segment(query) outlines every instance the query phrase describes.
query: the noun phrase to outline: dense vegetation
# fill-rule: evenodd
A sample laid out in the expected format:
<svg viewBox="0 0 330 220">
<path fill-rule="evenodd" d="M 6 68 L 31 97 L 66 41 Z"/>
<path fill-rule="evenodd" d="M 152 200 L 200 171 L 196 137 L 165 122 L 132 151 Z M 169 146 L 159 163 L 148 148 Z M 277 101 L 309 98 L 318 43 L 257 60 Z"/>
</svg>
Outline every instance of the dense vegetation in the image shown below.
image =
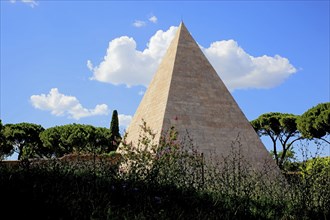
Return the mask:
<svg viewBox="0 0 330 220">
<path fill-rule="evenodd" d="M 95 127 L 91 125 L 77 124 L 70 124 L 52 127 L 45 129 L 40 125 L 29 123 L 7 124 L 3 125 L 0 119 L 0 136 L 1 140 L 0 145 L 0 158 L 4 158 L 10 156 L 15 152 L 18 154 L 18 160 L 32 158 L 58 158 L 71 153 L 96 153 L 98 154 L 109 153 L 116 150 L 121 140 L 119 132 L 118 115 L 116 110 L 114 110 L 110 126 L 110 129 L 101 127 Z"/>
<path fill-rule="evenodd" d="M 329 131 L 327 113 L 321 110 L 301 116 L 306 118 L 321 115 L 319 122 L 325 119 L 325 123 L 320 123 L 310 130 L 325 129 L 317 135 L 308 136 L 298 128 L 308 120 L 290 115 L 268 114 L 266 118 L 277 117 L 268 121 L 274 122 L 278 119 L 287 122 L 280 122 L 278 137 L 284 139 L 290 137 L 284 146 L 290 145 L 286 152 L 287 156 L 292 154 L 292 142 L 299 144 L 304 157 L 303 161 L 284 160 L 281 168 L 295 172 L 277 173 L 265 165 L 264 170 L 257 172 L 250 167 L 249 163 L 240 152 L 240 142 L 233 143 L 231 155 L 222 161 L 212 161 L 207 164 L 188 137 L 179 138 L 175 128 L 171 128 L 162 138 L 160 143 L 155 143 L 153 131 L 143 122 L 138 148 L 133 149 L 125 143 L 125 136 L 121 139 L 116 130 L 116 120 L 110 125 L 111 129 L 75 124 L 59 126 L 45 129 L 37 125 L 26 123 L 0 125 L 1 155 L 9 155 L 14 151 L 21 152 L 20 162 L 16 164 L 0 163 L 0 191 L 2 198 L 1 210 L 12 218 L 55 219 L 330 219 L 330 157 L 320 157 L 308 154 L 309 140 L 324 139 L 325 147 L 329 147 L 325 138 Z M 57 159 L 69 154 L 77 155 L 72 159 Z M 294 127 L 290 130 L 281 124 L 290 124 L 293 120 Z M 113 151 L 122 142 L 121 154 Z M 267 128 L 267 123 L 263 123 L 263 129 Z M 296 139 L 290 139 L 293 132 Z M 278 154 L 278 161 L 283 155 Z M 295 123 L 302 123 L 297 127 Z M 86 154 L 89 159 L 84 160 Z M 273 130 L 278 129 L 272 125 Z"/>
<path fill-rule="evenodd" d="M 256 131 L 260 136 L 267 136 L 271 139 L 273 146 L 272 154 L 277 164 L 282 169 L 286 168 L 284 166 L 287 159 L 293 151 L 293 145 L 296 141 L 304 139 L 317 141 L 317 139 L 330 145 L 330 140 L 325 138 L 330 134 L 330 103 L 321 103 L 309 109 L 303 114 L 299 116 L 291 114 L 275 112 L 267 113 L 261 115 L 256 119 L 250 122 Z M 281 148 L 278 147 L 280 144 Z"/>
<path fill-rule="evenodd" d="M 330 215 L 328 208 L 330 204 L 330 187 L 329 180 L 330 158 L 318 158 L 307 160 L 299 165 L 300 173 L 288 175 L 285 179 L 280 176 L 274 176 L 274 172 L 266 167 L 262 172 L 253 172 L 243 155 L 239 155 L 240 143 L 234 143 L 232 147 L 232 155 L 224 160 L 221 164 L 206 164 L 201 159 L 197 149 L 188 142 L 182 140 L 178 140 L 174 130 L 170 130 L 167 136 L 163 138 L 159 150 L 153 152 L 148 150 L 155 144 L 152 139 L 153 135 L 151 130 L 145 129 L 146 133 L 141 135 L 140 144 L 141 148 L 134 150 L 127 149 L 123 155 L 113 154 L 108 155 L 112 160 L 103 159 L 95 160 L 83 160 L 78 158 L 71 160 L 22 160 L 18 166 L 7 166 L 3 163 L 0 167 L 0 191 L 3 203 L 1 208 L 14 219 L 22 217 L 37 219 L 328 219 Z M 118 155 L 121 160 L 117 161 Z"/>
</svg>

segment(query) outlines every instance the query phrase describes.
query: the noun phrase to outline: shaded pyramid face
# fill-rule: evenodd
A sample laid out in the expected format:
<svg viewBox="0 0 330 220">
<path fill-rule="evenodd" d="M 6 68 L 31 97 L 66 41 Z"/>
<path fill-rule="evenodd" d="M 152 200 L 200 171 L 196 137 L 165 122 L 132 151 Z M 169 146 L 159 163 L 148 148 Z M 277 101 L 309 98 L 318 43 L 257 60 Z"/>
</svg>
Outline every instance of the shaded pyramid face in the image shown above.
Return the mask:
<svg viewBox="0 0 330 220">
<path fill-rule="evenodd" d="M 228 156 L 230 154 L 232 143 L 238 140 L 236 144 L 241 145 L 241 153 L 255 168 L 259 168 L 267 161 L 273 163 L 271 156 L 260 140 L 258 136 L 228 90 L 195 41 L 192 37 L 183 23 L 181 23 L 174 38 L 171 43 L 138 108 L 127 130 L 127 142 L 136 145 L 141 133 L 141 125 L 144 120 L 148 126 L 156 133 L 156 140 L 159 140 L 162 132 L 167 130 L 173 125 L 178 132 L 179 136 L 188 134 L 194 144 L 205 155 L 214 155 L 220 158 Z"/>
</svg>

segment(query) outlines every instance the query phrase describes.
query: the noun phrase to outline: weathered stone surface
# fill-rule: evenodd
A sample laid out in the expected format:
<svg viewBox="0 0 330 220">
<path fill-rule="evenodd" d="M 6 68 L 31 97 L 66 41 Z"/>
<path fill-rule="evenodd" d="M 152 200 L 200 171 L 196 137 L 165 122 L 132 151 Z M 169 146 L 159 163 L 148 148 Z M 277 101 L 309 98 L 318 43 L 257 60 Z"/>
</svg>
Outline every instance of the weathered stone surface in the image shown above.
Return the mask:
<svg viewBox="0 0 330 220">
<path fill-rule="evenodd" d="M 173 126 L 177 129 L 180 135 L 185 135 L 187 131 L 194 143 L 204 155 L 214 154 L 219 158 L 228 156 L 231 150 L 232 143 L 239 139 L 236 145 L 241 145 L 241 153 L 246 159 L 250 161 L 253 167 L 260 169 L 266 160 L 273 165 L 274 163 L 267 150 L 232 96 L 183 23 L 181 23 L 174 38 L 169 47 L 133 118 L 131 123 L 127 130 L 127 142 L 136 145 L 141 132 L 140 127 L 143 118 L 147 124 L 156 134 L 156 140 L 159 140 L 161 133 Z"/>
</svg>

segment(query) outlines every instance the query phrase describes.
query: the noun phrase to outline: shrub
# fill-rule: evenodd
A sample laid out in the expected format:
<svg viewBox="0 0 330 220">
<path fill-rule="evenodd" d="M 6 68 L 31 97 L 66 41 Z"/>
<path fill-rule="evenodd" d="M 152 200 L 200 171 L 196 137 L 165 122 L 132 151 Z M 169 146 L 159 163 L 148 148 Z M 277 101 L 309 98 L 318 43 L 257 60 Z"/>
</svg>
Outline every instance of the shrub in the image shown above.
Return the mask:
<svg viewBox="0 0 330 220">
<path fill-rule="evenodd" d="M 159 143 L 154 142 L 155 134 L 144 124 L 137 149 L 123 143 L 122 156 L 112 152 L 109 157 L 121 158 L 122 164 L 126 165 L 127 170 L 118 171 L 117 163 L 110 163 L 100 155 L 78 155 L 68 160 L 51 160 L 21 161 L 19 166 L 13 167 L 0 165 L 0 191 L 3 200 L 2 209 L 11 214 L 11 218 L 28 217 L 47 219 L 315 219 L 329 219 L 329 201 L 330 195 L 328 166 L 321 168 L 318 159 L 306 163 L 297 178 L 286 181 L 282 178 L 275 178 L 266 163 L 263 171 L 254 171 L 241 153 L 239 138 L 232 143 L 230 155 L 220 160 L 207 160 L 192 143 L 188 133 L 180 138 L 174 127 L 170 128 L 162 137 Z M 39 211 L 43 210 L 44 214 Z"/>
</svg>

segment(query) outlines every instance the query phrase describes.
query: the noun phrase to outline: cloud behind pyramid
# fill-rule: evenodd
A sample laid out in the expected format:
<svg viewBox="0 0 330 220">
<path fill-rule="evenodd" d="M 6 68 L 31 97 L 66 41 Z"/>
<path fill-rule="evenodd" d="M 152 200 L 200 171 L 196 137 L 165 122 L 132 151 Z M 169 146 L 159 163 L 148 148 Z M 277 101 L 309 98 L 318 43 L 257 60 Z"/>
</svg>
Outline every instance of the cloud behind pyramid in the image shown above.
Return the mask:
<svg viewBox="0 0 330 220">
<path fill-rule="evenodd" d="M 288 59 L 279 55 L 271 56 L 265 55 L 256 57 L 247 53 L 234 39 L 217 41 L 211 43 L 209 47 L 200 46 L 202 50 L 226 85 L 229 90 L 252 88 L 262 88 L 264 89 L 276 87 L 282 83 L 291 75 L 297 72 L 297 69 L 292 65 Z M 123 84 L 127 86 L 143 85 L 147 87 L 159 64 L 176 32 L 177 27 L 173 26 L 166 31 L 159 30 L 151 37 L 146 47 L 143 51 L 137 50 L 136 42 L 133 38 L 126 36 L 119 37 L 110 41 L 106 53 L 102 62 L 94 66 L 90 60 L 87 61 L 88 68 L 92 71 L 93 75 L 91 79 L 116 85 Z"/>
<path fill-rule="evenodd" d="M 275 174 L 278 168 L 255 131 L 222 81 L 189 32 L 182 21 L 160 65 L 142 99 L 134 115 L 125 135 L 125 141 L 129 144 L 130 148 L 138 148 L 142 147 L 147 150 L 151 150 L 149 147 L 155 148 L 167 132 L 177 131 L 177 140 L 188 141 L 190 146 L 196 146 L 202 158 L 207 162 L 222 161 L 230 156 L 233 149 L 239 146 L 239 150 L 249 164 L 252 168 L 260 171 L 264 169 L 265 162 L 270 166 L 274 167 Z M 154 134 L 148 146 L 142 146 L 140 142 L 143 131 L 142 127 L 143 121 Z M 119 152 L 125 152 L 126 146 L 121 145 L 118 149 Z"/>
</svg>

